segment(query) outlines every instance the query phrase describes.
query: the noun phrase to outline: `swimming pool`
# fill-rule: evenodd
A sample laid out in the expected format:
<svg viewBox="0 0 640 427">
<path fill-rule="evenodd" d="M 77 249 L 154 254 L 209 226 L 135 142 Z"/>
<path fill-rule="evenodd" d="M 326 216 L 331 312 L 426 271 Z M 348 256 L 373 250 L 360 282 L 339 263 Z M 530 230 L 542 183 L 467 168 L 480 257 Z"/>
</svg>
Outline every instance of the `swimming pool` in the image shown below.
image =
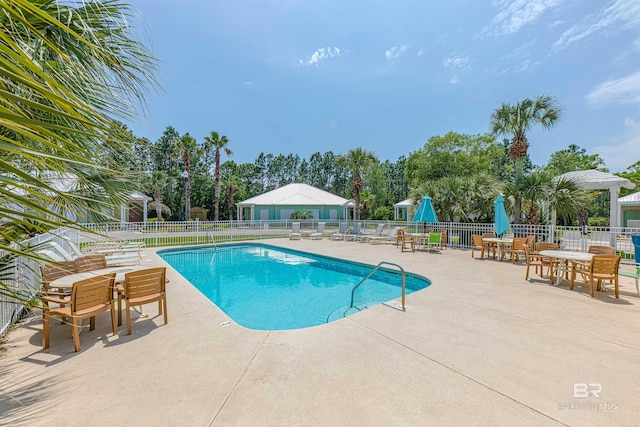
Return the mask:
<svg viewBox="0 0 640 427">
<path fill-rule="evenodd" d="M 379 270 L 357 289 L 354 300 L 354 308 L 350 307 L 352 290 L 374 266 L 350 262 L 328 257 L 262 244 L 231 244 L 221 246 L 175 249 L 159 251 L 159 255 L 237 323 L 250 329 L 267 330 L 299 329 L 323 324 L 401 296 L 401 274 L 395 271 Z M 425 277 L 406 273 L 406 295 L 431 285 Z"/>
</svg>

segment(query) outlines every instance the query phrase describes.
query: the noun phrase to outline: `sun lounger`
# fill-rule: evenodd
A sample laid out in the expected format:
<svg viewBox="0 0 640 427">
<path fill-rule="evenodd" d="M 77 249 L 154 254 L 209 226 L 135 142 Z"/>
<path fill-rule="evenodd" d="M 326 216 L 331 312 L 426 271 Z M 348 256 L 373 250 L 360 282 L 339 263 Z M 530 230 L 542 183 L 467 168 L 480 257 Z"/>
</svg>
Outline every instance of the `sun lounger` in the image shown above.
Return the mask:
<svg viewBox="0 0 640 427">
<path fill-rule="evenodd" d="M 344 235 L 344 240 L 347 241 L 351 240 L 355 241 L 360 240 L 361 236 L 360 232 L 361 228 L 361 224 L 357 222 L 353 224 L 353 226 L 352 230 Z"/>
<path fill-rule="evenodd" d="M 317 231 L 313 233 L 310 234 L 310 238 L 313 239 L 322 239 L 323 236 L 326 223 L 324 222 L 319 222 L 317 227 Z"/>
<path fill-rule="evenodd" d="M 339 228 L 337 232 L 335 232 L 331 235 L 331 239 L 334 240 L 344 240 L 344 237 L 347 231 L 348 225 L 347 221 L 339 224 Z"/>
<path fill-rule="evenodd" d="M 292 229 L 290 233 L 289 234 L 289 239 L 292 240 L 301 240 L 300 223 L 298 222 L 293 222 L 292 225 Z"/>
</svg>

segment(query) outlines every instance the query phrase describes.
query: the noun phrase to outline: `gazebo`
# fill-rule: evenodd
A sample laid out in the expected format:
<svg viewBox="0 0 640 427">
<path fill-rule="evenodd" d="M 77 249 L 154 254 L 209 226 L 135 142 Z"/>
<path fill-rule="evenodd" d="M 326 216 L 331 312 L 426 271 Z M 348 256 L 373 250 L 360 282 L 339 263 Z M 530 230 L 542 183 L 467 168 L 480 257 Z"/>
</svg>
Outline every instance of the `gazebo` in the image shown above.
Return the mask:
<svg viewBox="0 0 640 427">
<path fill-rule="evenodd" d="M 603 172 L 596 170 L 584 170 L 578 171 L 568 172 L 558 177 L 575 181 L 578 186 L 586 190 L 596 190 L 607 189 L 610 193 L 610 228 L 620 227 L 620 214 L 618 200 L 618 196 L 621 188 L 633 189 L 635 186 L 630 180 L 608 173 Z M 555 211 L 553 216 L 555 221 Z"/>
</svg>

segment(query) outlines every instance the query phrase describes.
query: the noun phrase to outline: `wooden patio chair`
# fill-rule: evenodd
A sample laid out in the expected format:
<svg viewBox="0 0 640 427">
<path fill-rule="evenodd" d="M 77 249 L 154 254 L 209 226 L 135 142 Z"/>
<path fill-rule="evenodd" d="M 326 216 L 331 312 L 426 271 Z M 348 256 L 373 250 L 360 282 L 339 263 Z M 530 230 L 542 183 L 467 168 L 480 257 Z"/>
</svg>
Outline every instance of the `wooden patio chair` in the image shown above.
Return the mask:
<svg viewBox="0 0 640 427">
<path fill-rule="evenodd" d="M 401 228 L 398 232 L 397 236 L 401 243 L 401 251 L 404 251 L 405 248 L 410 249 L 414 252 L 415 252 L 415 241 L 412 236 L 405 234 L 407 233 L 403 230 Z"/>
<path fill-rule="evenodd" d="M 79 335 L 80 323 L 82 319 L 90 318 L 90 330 L 95 330 L 95 316 L 106 311 L 111 311 L 112 331 L 115 336 L 117 331 L 114 301 L 114 291 L 115 273 L 101 275 L 85 279 L 74 283 L 71 292 L 71 304 L 57 309 L 43 311 L 43 349 L 49 348 L 50 336 L 50 319 L 54 316 L 60 316 L 71 320 L 72 331 L 75 351 L 77 352 L 81 350 Z"/>
<path fill-rule="evenodd" d="M 514 238 L 511 246 L 510 253 L 510 258 L 513 263 L 520 260 L 520 255 L 526 256 L 524 246 L 528 245 L 527 244 L 527 238 Z"/>
<path fill-rule="evenodd" d="M 43 288 L 40 297 L 43 304 L 48 308 L 50 303 L 54 303 L 58 304 L 62 307 L 70 304 L 71 293 L 71 289 L 66 289 L 52 288 L 49 284 L 58 278 L 63 277 L 76 272 L 75 268 L 74 261 L 60 261 L 58 262 L 40 266 L 42 280 L 41 281 Z"/>
<path fill-rule="evenodd" d="M 484 242 L 483 240 L 483 245 L 487 251 L 487 257 L 489 256 L 489 252 L 491 251 L 493 255 L 492 255 L 495 259 L 498 247 L 497 243 L 491 242 Z M 496 233 L 483 233 L 481 238 L 495 238 L 497 237 Z"/>
<path fill-rule="evenodd" d="M 166 267 L 159 267 L 157 268 L 151 268 L 130 272 L 125 274 L 125 280 L 123 284 L 117 286 L 118 296 L 118 325 L 122 324 L 122 300 L 124 300 L 126 313 L 128 335 L 132 334 L 130 309 L 135 306 L 139 306 L 157 301 L 159 314 L 164 314 L 164 324 L 168 323 L 166 291 Z"/>
<path fill-rule="evenodd" d="M 526 266 L 525 280 L 528 280 L 529 272 L 531 267 L 535 267 L 535 272 L 541 277 L 543 277 L 544 271 L 544 267 L 551 268 L 551 264 L 549 259 L 544 260 L 541 256 L 532 252 L 529 246 L 525 244 L 524 247 Z"/>
<path fill-rule="evenodd" d="M 590 290 L 590 296 L 594 298 L 594 280 L 597 280 L 597 290 L 604 290 L 604 281 L 608 280 L 614 283 L 615 294 L 615 298 L 619 298 L 618 274 L 618 270 L 621 259 L 621 257 L 617 255 L 594 255 L 591 261 L 586 269 L 572 268 L 571 277 L 570 289 L 573 289 L 576 274 L 579 270 L 584 276 L 589 278 Z"/>
<path fill-rule="evenodd" d="M 480 235 L 472 235 L 472 259 L 474 256 L 474 251 L 477 249 L 481 251 L 481 260 L 484 256 L 485 246 L 483 243 L 482 236 Z"/>
</svg>

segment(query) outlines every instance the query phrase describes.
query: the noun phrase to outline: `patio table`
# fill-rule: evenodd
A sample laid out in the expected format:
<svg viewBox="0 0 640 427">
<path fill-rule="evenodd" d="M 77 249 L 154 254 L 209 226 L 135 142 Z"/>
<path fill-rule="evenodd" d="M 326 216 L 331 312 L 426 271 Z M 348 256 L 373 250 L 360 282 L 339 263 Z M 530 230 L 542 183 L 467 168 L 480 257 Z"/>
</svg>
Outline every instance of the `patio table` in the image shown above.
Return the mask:
<svg viewBox="0 0 640 427">
<path fill-rule="evenodd" d="M 564 261 L 564 262 L 558 264 L 558 274 L 555 279 L 555 283 L 553 283 L 553 277 L 552 268 L 551 271 L 550 278 L 554 286 L 558 286 L 562 279 L 562 274 L 568 274 L 569 268 L 569 261 L 573 261 L 590 262 L 594 254 L 585 252 L 560 250 L 543 250 L 538 253 L 541 256 Z"/>
<path fill-rule="evenodd" d="M 116 277 L 115 279 L 116 283 L 120 283 L 124 282 L 125 274 L 134 271 L 142 270 L 151 267 L 144 265 L 137 265 L 133 266 L 117 266 L 100 269 L 87 271 L 76 273 L 61 277 L 52 281 L 49 286 L 53 288 L 71 288 L 74 282 L 85 279 L 101 275 L 116 273 Z"/>
<path fill-rule="evenodd" d="M 482 240 L 483 242 L 487 242 L 496 243 L 498 247 L 499 258 L 500 260 L 504 260 L 505 255 L 507 246 L 511 246 L 513 242 L 513 238 L 484 238 L 483 236 Z"/>
</svg>

